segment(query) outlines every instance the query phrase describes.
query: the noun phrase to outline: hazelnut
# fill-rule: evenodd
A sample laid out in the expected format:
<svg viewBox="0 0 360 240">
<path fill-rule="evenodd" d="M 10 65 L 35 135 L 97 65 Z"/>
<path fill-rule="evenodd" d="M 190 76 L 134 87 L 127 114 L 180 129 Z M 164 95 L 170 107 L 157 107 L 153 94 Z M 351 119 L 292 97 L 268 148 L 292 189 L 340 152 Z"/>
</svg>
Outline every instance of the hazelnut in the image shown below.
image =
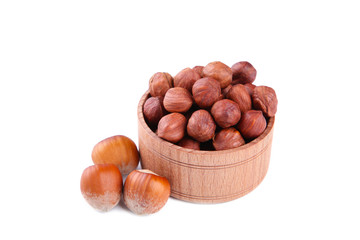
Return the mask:
<svg viewBox="0 0 360 240">
<path fill-rule="evenodd" d="M 265 116 L 270 117 L 271 117 L 275 116 L 277 109 L 278 100 L 275 92 L 272 88 L 265 86 L 256 86 L 254 90 L 252 97 L 253 103 L 254 108 L 263 112 Z"/>
<path fill-rule="evenodd" d="M 165 112 L 162 106 L 162 99 L 159 97 L 151 97 L 147 99 L 144 104 L 143 111 L 144 116 L 147 121 L 148 125 L 153 128 L 154 127 L 156 127 L 160 119 L 164 116 Z"/>
<path fill-rule="evenodd" d="M 266 128 L 267 124 L 265 117 L 264 117 L 262 112 L 257 110 L 250 110 L 244 113 L 243 113 L 240 121 L 237 127 L 240 131 L 243 137 L 248 140 L 251 140 L 256 138 L 262 134 Z"/>
<path fill-rule="evenodd" d="M 232 78 L 233 84 L 236 84 L 241 83 L 239 84 L 251 83 L 255 80 L 257 72 L 256 70 L 250 63 L 246 61 L 242 61 L 242 62 L 235 63 L 231 68 L 232 72 L 233 72 L 233 76 Z"/>
<path fill-rule="evenodd" d="M 174 87 L 181 87 L 186 89 L 191 92 L 192 88 L 192 87 L 197 80 L 201 78 L 199 74 L 197 72 L 190 68 L 186 68 L 182 70 L 174 77 Z"/>
<path fill-rule="evenodd" d="M 219 61 L 214 61 L 216 62 L 212 62 L 206 65 L 203 70 L 203 76 L 206 77 L 210 77 L 215 79 L 218 81 L 219 81 L 221 88 L 224 88 L 231 84 L 232 80 L 232 73 L 233 75 L 231 68 Z"/>
<path fill-rule="evenodd" d="M 194 112 L 191 116 L 188 122 L 187 127 L 187 132 L 189 136 L 196 140 L 200 142 L 204 142 L 209 140 L 213 138 L 215 134 L 216 126 L 216 125 L 213 119 L 208 111 L 202 109 Z"/>
<path fill-rule="evenodd" d="M 182 114 L 178 113 L 171 113 L 167 115 L 160 119 L 158 126 L 157 133 L 159 137 L 164 139 L 173 143 L 175 143 L 179 141 L 184 137 L 185 133 L 186 123 L 186 119 Z"/>
<path fill-rule="evenodd" d="M 188 111 L 191 107 L 193 103 L 193 100 L 191 95 L 189 91 L 184 88 L 180 87 L 175 87 L 168 90 L 165 95 L 163 103 L 164 103 L 164 108 L 169 112 L 184 112 Z"/>
<path fill-rule="evenodd" d="M 164 96 L 168 89 L 169 89 L 173 87 L 173 79 L 169 73 L 161 72 L 157 72 L 150 78 L 149 83 L 149 88 L 151 96 L 155 97 L 156 96 L 164 97 Z"/>
<path fill-rule="evenodd" d="M 96 144 L 93 149 L 92 154 L 92 159 L 95 164 L 102 164 L 106 163 L 115 164 L 119 169 L 122 175 L 126 175 L 136 168 L 139 162 L 139 154 L 136 146 L 134 142 L 129 138 L 121 135 L 116 135 L 118 136 L 113 136 L 105 139 Z"/>
<path fill-rule="evenodd" d="M 240 84 L 236 84 L 238 85 L 234 85 L 229 91 L 226 97 L 232 100 L 238 104 L 241 112 L 245 112 L 251 109 L 252 105 L 251 97 L 250 96 L 244 85 Z"/>
<path fill-rule="evenodd" d="M 212 78 L 206 77 L 201 79 L 200 79 L 193 84 L 192 92 L 194 100 L 200 108 L 208 108 L 212 106 L 220 97 L 221 93 L 221 88 L 219 82 Z"/>
<path fill-rule="evenodd" d="M 129 174 L 125 181 L 124 186 L 124 193 L 123 193 L 125 205 L 135 214 L 152 214 L 159 211 L 166 203 L 170 195 L 170 185 L 168 180 L 164 177 L 162 177 L 149 170 L 142 169 L 144 170 L 135 170 Z"/>
<path fill-rule="evenodd" d="M 180 146 L 184 148 L 192 149 L 196 150 L 200 150 L 200 144 L 199 142 L 188 137 L 184 137 L 178 144 Z"/>
<path fill-rule="evenodd" d="M 218 101 L 213 105 L 211 109 L 211 113 L 214 118 L 215 121 L 220 127 L 225 128 L 235 125 L 239 122 L 241 116 L 241 112 L 239 107 L 237 103 L 231 100 L 227 99 L 223 99 L 223 100 Z"/>
<path fill-rule="evenodd" d="M 216 134 L 213 140 L 213 145 L 216 150 L 223 150 L 235 148 L 245 144 L 245 140 L 242 137 L 239 131 L 238 131 L 234 128 L 225 128 Z"/>
<path fill-rule="evenodd" d="M 254 95 L 253 94 L 253 90 L 254 90 L 256 86 L 254 84 L 250 83 L 248 83 L 244 84 L 244 85 L 250 96 Z"/>
<path fill-rule="evenodd" d="M 203 72 L 204 66 L 197 66 L 193 67 L 193 70 L 199 74 L 202 79 L 203 75 Z"/>
<path fill-rule="evenodd" d="M 82 174 L 81 179 L 80 186 L 81 192 L 86 201 L 94 208 L 101 211 L 108 211 L 114 207 L 118 204 L 121 198 L 122 186 L 122 176 L 117 166 L 113 164 L 98 164 L 89 167 L 84 170 Z"/>
</svg>

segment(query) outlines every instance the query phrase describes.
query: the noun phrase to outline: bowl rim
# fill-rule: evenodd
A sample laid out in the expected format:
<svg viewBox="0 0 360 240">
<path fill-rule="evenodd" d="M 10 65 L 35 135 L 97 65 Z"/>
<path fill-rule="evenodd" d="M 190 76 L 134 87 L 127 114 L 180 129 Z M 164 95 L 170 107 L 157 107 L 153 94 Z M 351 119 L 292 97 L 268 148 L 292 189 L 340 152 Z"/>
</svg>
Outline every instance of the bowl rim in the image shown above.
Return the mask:
<svg viewBox="0 0 360 240">
<path fill-rule="evenodd" d="M 160 141 L 160 143 L 165 145 L 166 147 L 173 148 L 179 151 L 183 151 L 185 153 L 197 154 L 201 154 L 208 153 L 213 155 L 217 155 L 217 154 L 221 155 L 229 153 L 238 152 L 252 147 L 260 142 L 269 135 L 274 126 L 275 117 L 270 117 L 266 128 L 264 132 L 258 137 L 250 142 L 243 145 L 239 147 L 225 150 L 210 151 L 200 150 L 188 149 L 167 141 L 157 136 L 155 132 L 152 131 L 146 122 L 144 118 L 143 111 L 143 106 L 145 102 L 150 96 L 150 92 L 148 89 L 142 96 L 139 102 L 137 111 L 138 119 L 140 123 L 144 128 L 148 135 L 155 141 Z"/>
</svg>

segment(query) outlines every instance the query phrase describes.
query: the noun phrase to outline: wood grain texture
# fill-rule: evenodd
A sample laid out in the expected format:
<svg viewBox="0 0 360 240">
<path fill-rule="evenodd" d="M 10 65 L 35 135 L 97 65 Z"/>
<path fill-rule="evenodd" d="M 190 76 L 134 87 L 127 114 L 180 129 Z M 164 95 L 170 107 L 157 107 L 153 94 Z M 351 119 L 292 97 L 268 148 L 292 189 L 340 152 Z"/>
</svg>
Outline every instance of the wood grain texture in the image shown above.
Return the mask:
<svg viewBox="0 0 360 240">
<path fill-rule="evenodd" d="M 268 169 L 270 157 L 275 117 L 269 119 L 267 128 L 262 135 L 250 143 L 234 149 L 219 151 L 202 151 L 183 148 L 159 138 L 147 125 L 144 119 L 142 111 L 144 102 L 149 96 L 149 92 L 146 92 L 141 99 L 138 106 L 138 123 L 139 147 L 141 158 L 141 164 L 144 169 L 149 169 L 162 176 L 164 176 L 169 180 L 171 187 L 171 196 L 185 201 L 201 203 L 217 203 L 224 202 L 236 199 L 248 193 L 258 186 L 264 178 Z"/>
</svg>

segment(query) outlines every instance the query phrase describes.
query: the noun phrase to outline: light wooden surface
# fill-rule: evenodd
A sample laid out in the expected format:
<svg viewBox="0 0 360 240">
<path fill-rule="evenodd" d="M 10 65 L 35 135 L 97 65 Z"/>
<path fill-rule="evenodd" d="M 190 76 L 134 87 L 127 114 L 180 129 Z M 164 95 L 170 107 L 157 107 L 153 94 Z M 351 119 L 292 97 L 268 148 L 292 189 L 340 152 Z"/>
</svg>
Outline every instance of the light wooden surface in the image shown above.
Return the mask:
<svg viewBox="0 0 360 240">
<path fill-rule="evenodd" d="M 142 168 L 149 169 L 160 175 L 165 176 L 169 181 L 171 185 L 171 196 L 180 199 L 191 202 L 206 203 L 217 203 L 224 202 L 236 199 L 248 193 L 258 186 L 264 178 L 268 169 L 271 151 L 271 147 L 273 134 L 274 118 L 270 118 L 267 128 L 263 134 L 253 141 L 238 148 L 221 151 L 202 151 L 186 149 L 161 139 L 148 127 L 144 119 L 142 111 L 144 102 L 149 97 L 149 92 L 146 92 L 141 99 L 138 106 L 138 121 L 139 149 L 141 157 Z"/>
</svg>

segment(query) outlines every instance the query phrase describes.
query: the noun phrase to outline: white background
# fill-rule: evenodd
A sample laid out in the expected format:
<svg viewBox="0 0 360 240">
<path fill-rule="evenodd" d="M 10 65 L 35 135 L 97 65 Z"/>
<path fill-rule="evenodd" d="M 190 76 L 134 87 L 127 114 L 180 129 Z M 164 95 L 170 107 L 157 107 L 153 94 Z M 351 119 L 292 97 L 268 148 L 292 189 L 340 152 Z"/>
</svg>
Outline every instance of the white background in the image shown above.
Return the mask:
<svg viewBox="0 0 360 240">
<path fill-rule="evenodd" d="M 359 239 L 360 211 L 359 103 L 360 61 L 359 8 L 354 1 L 73 1 L 5 1 L 0 1 L 0 173 L 0 239 L 150 239 L 185 239 L 195 237 L 199 239 L 328 239 Z M 174 75 L 183 68 L 204 65 L 217 59 L 229 65 L 244 60 L 251 62 L 258 70 L 256 85 L 269 85 L 276 90 L 279 101 L 269 172 L 261 185 L 245 197 L 228 203 L 211 205 L 193 204 L 171 198 L 161 211 L 151 216 L 137 216 L 120 206 L 107 213 L 100 213 L 92 209 L 81 196 L 79 184 L 82 171 L 91 164 L 91 150 L 97 142 L 109 136 L 120 134 L 130 137 L 137 143 L 137 121 L 136 110 L 139 99 L 148 87 L 148 80 L 156 71 L 166 71 Z"/>
</svg>

